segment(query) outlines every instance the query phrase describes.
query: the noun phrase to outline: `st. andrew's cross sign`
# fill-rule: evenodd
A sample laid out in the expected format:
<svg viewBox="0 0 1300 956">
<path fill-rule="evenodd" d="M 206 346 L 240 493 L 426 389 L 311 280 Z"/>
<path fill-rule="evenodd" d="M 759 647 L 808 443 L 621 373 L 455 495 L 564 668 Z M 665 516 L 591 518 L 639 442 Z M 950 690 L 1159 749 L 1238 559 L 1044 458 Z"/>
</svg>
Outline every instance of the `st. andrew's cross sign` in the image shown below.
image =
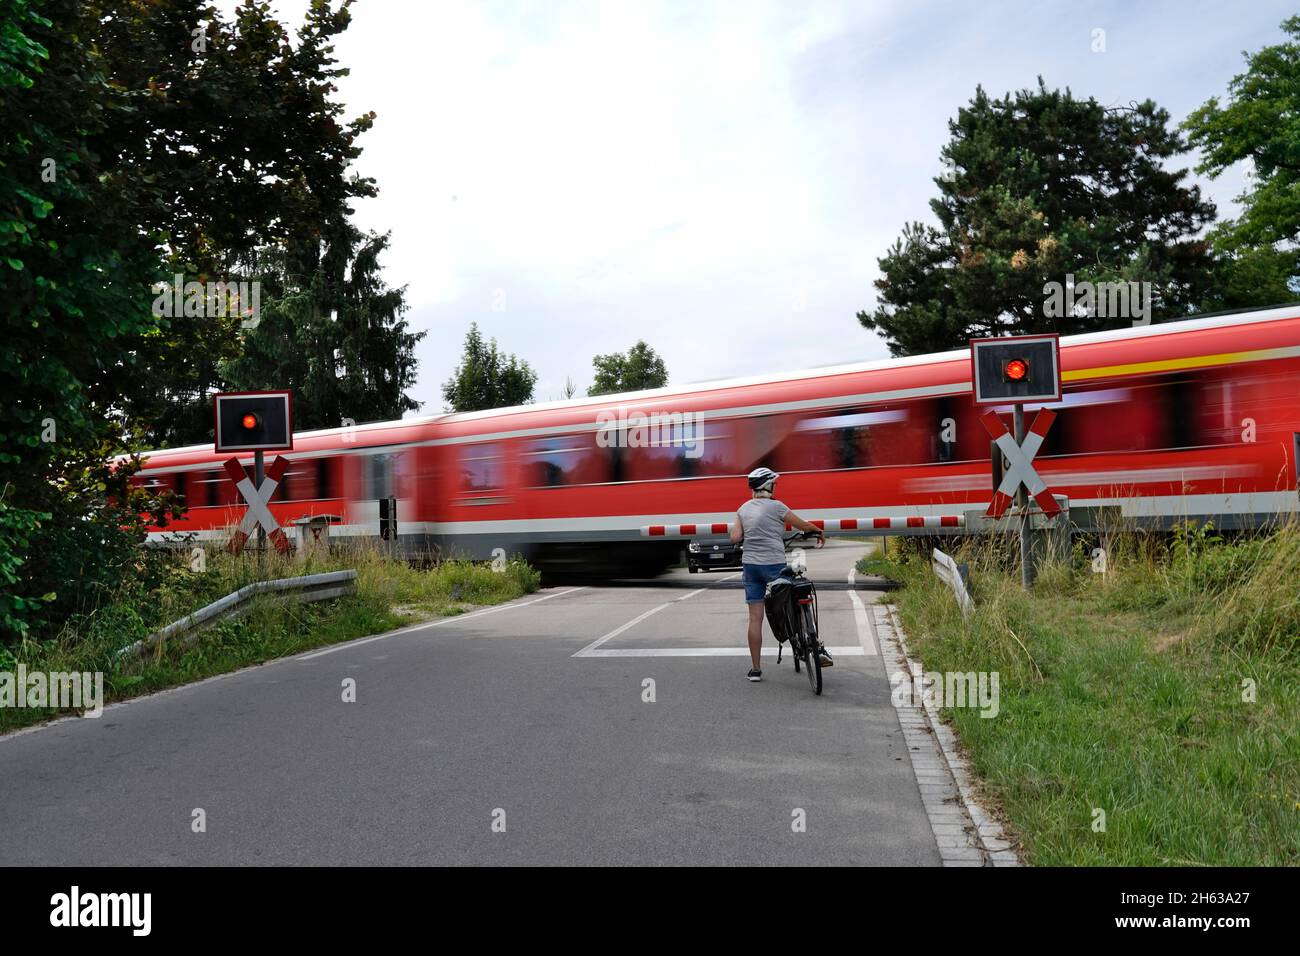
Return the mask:
<svg viewBox="0 0 1300 956">
<path fill-rule="evenodd" d="M 1040 409 L 1022 442 L 1018 444 L 1003 421 L 993 412 L 987 412 L 981 418 L 981 422 L 1008 464 L 1003 477 L 986 512 L 987 517 L 1001 518 L 1006 512 L 1020 486 L 1023 485 L 1039 505 L 1045 515 L 1054 516 L 1060 512 L 1060 506 L 1032 465 L 1032 461 L 1040 448 L 1048 430 L 1057 414 L 1049 409 Z"/>
</svg>

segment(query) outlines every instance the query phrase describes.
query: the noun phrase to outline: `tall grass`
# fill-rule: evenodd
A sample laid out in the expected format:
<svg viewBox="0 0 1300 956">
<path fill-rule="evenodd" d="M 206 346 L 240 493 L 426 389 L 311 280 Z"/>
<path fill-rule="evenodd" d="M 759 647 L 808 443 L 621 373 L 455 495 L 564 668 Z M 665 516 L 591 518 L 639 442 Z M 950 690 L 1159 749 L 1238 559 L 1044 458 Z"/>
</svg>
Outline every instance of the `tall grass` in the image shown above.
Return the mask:
<svg viewBox="0 0 1300 956">
<path fill-rule="evenodd" d="M 1098 541 L 1082 541 L 1069 556 L 1045 560 L 1032 592 L 1023 591 L 1007 540 L 969 540 L 954 555 L 969 564 L 976 612 L 963 622 L 949 590 L 930 571 L 929 558 L 895 541 L 881 569 L 906 585 L 895 596 L 909 640 L 928 670 L 999 671 L 1002 691 L 1001 713 L 989 720 L 964 707 L 944 712 L 957 729 L 991 801 L 999 806 L 1033 862 L 1049 864 L 1297 864 L 1300 852 L 1300 530 L 1290 524 L 1268 533 L 1229 540 L 1205 527 L 1184 527 L 1170 535 L 1118 530 Z M 1094 573 L 1092 548 L 1106 549 L 1106 571 Z M 1106 830 L 1094 830 L 1095 809 L 1106 812 Z"/>
</svg>

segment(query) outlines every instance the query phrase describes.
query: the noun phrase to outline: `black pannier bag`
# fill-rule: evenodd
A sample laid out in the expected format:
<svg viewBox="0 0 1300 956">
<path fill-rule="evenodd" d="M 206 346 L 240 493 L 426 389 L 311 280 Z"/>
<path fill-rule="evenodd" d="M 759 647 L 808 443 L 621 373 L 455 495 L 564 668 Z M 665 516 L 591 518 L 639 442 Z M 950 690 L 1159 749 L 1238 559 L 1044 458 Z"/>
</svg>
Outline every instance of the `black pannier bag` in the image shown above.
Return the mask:
<svg viewBox="0 0 1300 956">
<path fill-rule="evenodd" d="M 792 616 L 793 596 L 792 592 L 796 585 L 790 577 L 783 575 L 768 583 L 764 600 L 766 616 L 770 627 L 779 644 L 787 642 L 794 628 Z"/>
</svg>

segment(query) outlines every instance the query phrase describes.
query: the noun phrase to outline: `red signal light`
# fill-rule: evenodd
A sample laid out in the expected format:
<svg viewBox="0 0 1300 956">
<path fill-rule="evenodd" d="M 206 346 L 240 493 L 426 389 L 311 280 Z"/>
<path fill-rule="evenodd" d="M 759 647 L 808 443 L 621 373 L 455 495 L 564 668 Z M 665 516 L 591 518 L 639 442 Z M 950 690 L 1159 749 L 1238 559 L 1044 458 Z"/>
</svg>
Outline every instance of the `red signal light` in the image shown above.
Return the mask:
<svg viewBox="0 0 1300 956">
<path fill-rule="evenodd" d="M 1027 362 L 1020 359 L 1014 359 L 1007 362 L 1004 368 L 1004 376 L 1006 380 L 1014 382 L 1022 381 L 1027 377 L 1029 369 Z"/>
<path fill-rule="evenodd" d="M 254 414 L 250 413 L 243 416 L 242 421 L 243 428 L 250 430 L 256 428 L 259 423 L 258 417 Z"/>
</svg>

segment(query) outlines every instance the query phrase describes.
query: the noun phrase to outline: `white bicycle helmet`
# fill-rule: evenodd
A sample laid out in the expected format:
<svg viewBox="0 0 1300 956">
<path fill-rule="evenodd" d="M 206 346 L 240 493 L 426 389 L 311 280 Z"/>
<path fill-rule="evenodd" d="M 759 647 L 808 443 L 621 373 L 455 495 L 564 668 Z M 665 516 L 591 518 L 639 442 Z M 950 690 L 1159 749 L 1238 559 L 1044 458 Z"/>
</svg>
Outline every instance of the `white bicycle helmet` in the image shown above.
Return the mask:
<svg viewBox="0 0 1300 956">
<path fill-rule="evenodd" d="M 770 493 L 774 490 L 774 486 L 779 474 L 766 467 L 759 467 L 750 472 L 747 478 L 751 491 L 765 491 Z"/>
</svg>

